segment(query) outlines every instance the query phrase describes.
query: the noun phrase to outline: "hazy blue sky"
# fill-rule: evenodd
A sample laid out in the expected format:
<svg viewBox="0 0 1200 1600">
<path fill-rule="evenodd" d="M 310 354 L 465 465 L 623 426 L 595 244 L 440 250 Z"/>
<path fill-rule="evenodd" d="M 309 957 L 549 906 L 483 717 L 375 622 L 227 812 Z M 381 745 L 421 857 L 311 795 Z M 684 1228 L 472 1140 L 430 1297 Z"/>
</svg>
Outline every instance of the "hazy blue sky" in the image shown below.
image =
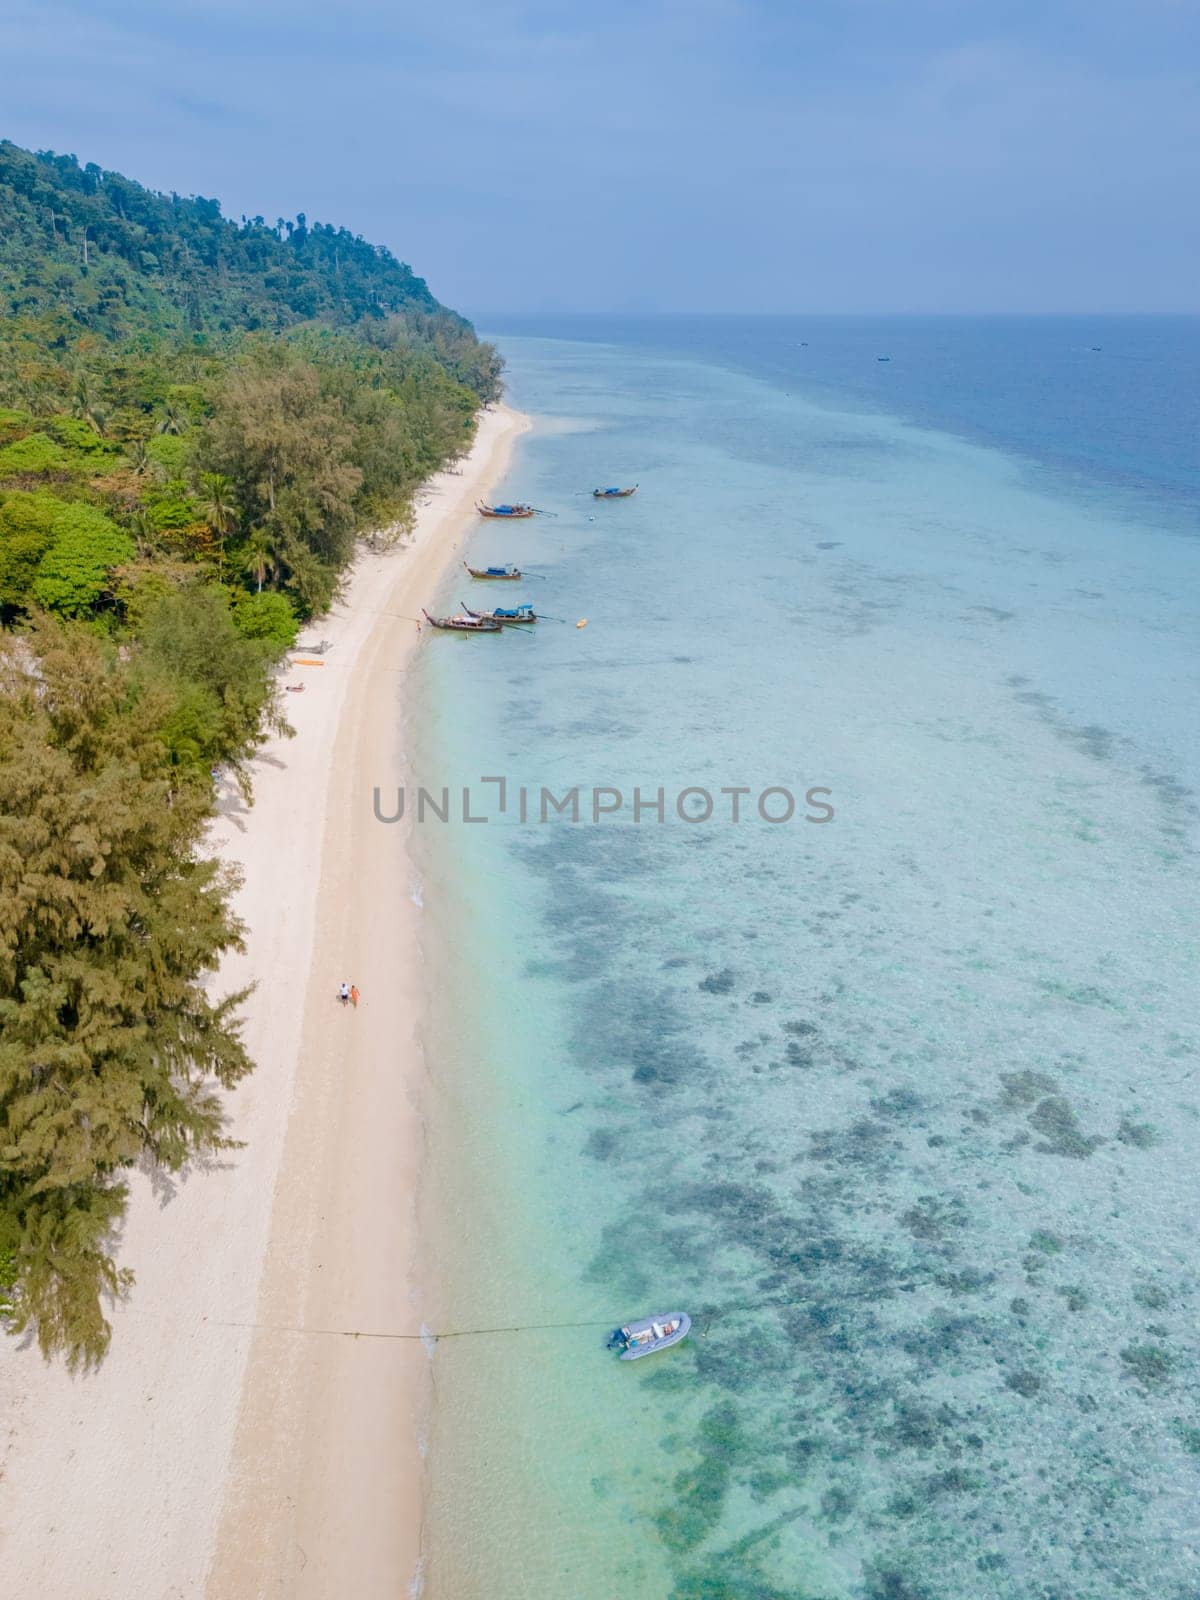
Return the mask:
<svg viewBox="0 0 1200 1600">
<path fill-rule="evenodd" d="M 748 0 L 534 0 L 380 0 L 130 0 L 108 5 L 0 0 L 0 132 L 25 145 L 73 152 L 158 187 L 218 197 L 228 214 L 294 214 L 346 224 L 408 259 L 443 299 L 476 316 L 495 310 L 1200 310 L 1200 9 L 1195 0 Z"/>
</svg>

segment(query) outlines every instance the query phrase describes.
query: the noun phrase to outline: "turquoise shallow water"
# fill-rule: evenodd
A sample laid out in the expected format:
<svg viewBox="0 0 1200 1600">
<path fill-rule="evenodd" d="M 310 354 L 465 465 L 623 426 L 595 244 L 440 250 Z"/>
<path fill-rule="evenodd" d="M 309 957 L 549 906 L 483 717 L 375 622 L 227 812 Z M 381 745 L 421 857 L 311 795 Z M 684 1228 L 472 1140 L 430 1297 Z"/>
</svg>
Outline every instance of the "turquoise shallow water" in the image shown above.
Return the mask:
<svg viewBox="0 0 1200 1600">
<path fill-rule="evenodd" d="M 1018 333 L 1044 373 L 1022 402 L 1000 394 L 989 444 L 987 338 L 955 347 L 952 324 L 888 340 L 923 375 L 883 395 L 865 364 L 879 330 L 834 329 L 819 372 L 787 365 L 788 329 L 610 327 L 602 337 L 503 337 L 514 401 L 542 417 L 503 490 L 557 513 L 517 527 L 481 526 L 474 553 L 536 572 L 521 592 L 557 618 L 527 637 L 428 640 L 409 682 L 412 763 L 429 787 L 471 785 L 487 825 L 428 822 L 417 829 L 427 951 L 438 995 L 429 1022 L 429 1159 L 422 1205 L 428 1326 L 495 1330 L 435 1346 L 426 1594 L 437 1598 L 695 1596 L 844 1600 L 1195 1595 L 1198 1572 L 1197 1217 L 1196 596 L 1193 471 L 1174 434 L 1187 363 L 1134 324 L 1088 340 L 1126 355 L 1121 388 L 1080 386 L 1077 330 L 1048 322 Z M 614 788 L 828 787 L 832 822 L 710 821 L 536 820 L 539 788 Z M 623 1317 L 680 1306 L 697 1316 L 696 1336 L 672 1352 L 629 1367 L 604 1354 L 605 1329 Z M 592 483 L 635 480 L 635 500 L 595 507 Z M 501 817 L 485 774 L 507 776 L 511 806 Z M 522 783 L 534 798 L 524 824 L 513 808 Z"/>
</svg>

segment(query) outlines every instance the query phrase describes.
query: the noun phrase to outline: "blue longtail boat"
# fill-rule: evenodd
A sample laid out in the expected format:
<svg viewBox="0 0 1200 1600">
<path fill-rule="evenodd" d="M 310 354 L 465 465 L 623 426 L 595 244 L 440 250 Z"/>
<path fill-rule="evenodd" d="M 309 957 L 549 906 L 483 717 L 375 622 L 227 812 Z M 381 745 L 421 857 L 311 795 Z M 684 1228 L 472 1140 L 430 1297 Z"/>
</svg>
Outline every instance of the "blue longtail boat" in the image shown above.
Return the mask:
<svg viewBox="0 0 1200 1600">
<path fill-rule="evenodd" d="M 515 607 L 509 608 L 498 607 L 486 612 L 475 611 L 463 604 L 462 608 L 467 616 L 489 620 L 505 626 L 516 626 L 533 624 L 539 621 L 531 603 L 524 603 Z"/>
<path fill-rule="evenodd" d="M 464 567 L 472 578 L 478 579 L 516 581 L 520 580 L 523 575 L 520 569 L 514 565 L 498 566 L 492 566 L 482 569 L 473 568 L 464 562 Z"/>
<path fill-rule="evenodd" d="M 477 512 L 484 518 L 517 519 L 532 517 L 535 513 L 535 508 L 525 503 L 489 505 L 482 502 L 477 502 Z"/>
</svg>

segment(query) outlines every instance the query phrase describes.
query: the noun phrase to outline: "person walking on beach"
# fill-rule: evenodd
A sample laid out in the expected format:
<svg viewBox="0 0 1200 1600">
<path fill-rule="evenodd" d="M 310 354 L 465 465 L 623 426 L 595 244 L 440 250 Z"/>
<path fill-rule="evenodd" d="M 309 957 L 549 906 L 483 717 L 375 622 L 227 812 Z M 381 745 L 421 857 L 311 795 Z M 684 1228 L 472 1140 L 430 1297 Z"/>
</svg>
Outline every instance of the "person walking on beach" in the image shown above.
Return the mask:
<svg viewBox="0 0 1200 1600">
<path fill-rule="evenodd" d="M 351 997 L 350 985 L 343 981 L 338 990 L 338 998 L 343 1007 L 348 1003 Z"/>
<path fill-rule="evenodd" d="M 359 991 L 356 985 L 351 984 L 349 995 L 351 1003 L 356 1009 L 359 999 Z"/>
</svg>

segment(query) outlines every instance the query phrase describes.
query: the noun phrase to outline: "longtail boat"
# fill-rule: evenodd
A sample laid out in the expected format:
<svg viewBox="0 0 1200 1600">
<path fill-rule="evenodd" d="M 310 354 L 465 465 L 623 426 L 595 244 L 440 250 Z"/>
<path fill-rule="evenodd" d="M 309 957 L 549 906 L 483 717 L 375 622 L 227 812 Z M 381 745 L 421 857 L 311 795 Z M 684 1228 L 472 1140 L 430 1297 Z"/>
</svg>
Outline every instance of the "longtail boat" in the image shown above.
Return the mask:
<svg viewBox="0 0 1200 1600">
<path fill-rule="evenodd" d="M 594 498 L 603 499 L 627 498 L 635 494 L 640 486 L 636 484 L 629 487 L 618 487 L 596 488 L 592 492 Z"/>
<path fill-rule="evenodd" d="M 422 608 L 426 620 L 435 628 L 441 630 L 468 633 L 498 633 L 502 631 L 501 624 L 485 617 L 467 614 L 438 618 L 432 616 Z"/>
<path fill-rule="evenodd" d="M 531 603 L 525 603 L 512 608 L 497 607 L 488 612 L 476 612 L 462 603 L 462 610 L 467 616 L 494 621 L 503 626 L 514 626 L 534 624 L 539 620 Z"/>
<path fill-rule="evenodd" d="M 489 505 L 482 502 L 477 502 L 477 512 L 484 518 L 517 519 L 532 517 L 535 513 L 535 508 L 525 503 Z"/>
<path fill-rule="evenodd" d="M 522 579 L 523 574 L 520 569 L 513 565 L 499 566 L 494 566 L 483 569 L 476 569 L 464 563 L 465 568 L 471 577 L 476 579 L 518 581 Z"/>
</svg>

